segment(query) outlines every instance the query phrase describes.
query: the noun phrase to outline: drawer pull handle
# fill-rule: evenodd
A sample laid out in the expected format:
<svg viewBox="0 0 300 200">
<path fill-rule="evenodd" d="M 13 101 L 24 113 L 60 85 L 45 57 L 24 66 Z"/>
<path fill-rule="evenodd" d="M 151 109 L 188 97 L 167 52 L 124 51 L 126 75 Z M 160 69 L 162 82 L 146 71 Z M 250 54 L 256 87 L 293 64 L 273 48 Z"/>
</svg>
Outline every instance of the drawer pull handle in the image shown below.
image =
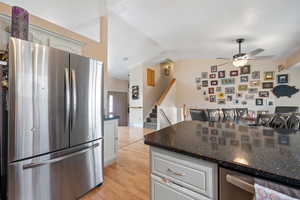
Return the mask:
<svg viewBox="0 0 300 200">
<path fill-rule="evenodd" d="M 168 168 L 167 171 L 177 176 L 185 176 L 185 174 L 183 173 L 176 172 Z"/>
<path fill-rule="evenodd" d="M 165 183 L 169 183 L 171 181 L 169 179 L 162 177 L 161 180 Z"/>
</svg>

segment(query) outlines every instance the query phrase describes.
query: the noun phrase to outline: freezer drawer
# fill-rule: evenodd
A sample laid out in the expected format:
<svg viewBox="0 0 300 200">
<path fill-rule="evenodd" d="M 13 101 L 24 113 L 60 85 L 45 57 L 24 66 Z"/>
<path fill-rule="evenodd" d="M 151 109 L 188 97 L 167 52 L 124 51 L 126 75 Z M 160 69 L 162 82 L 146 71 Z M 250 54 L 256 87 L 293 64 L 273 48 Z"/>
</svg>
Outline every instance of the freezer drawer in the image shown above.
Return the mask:
<svg viewBox="0 0 300 200">
<path fill-rule="evenodd" d="M 70 104 L 68 95 L 69 75 L 69 54 L 63 51 L 17 39 L 11 37 L 9 47 L 9 55 L 10 57 L 9 68 L 9 132 L 8 136 L 9 146 L 9 161 L 15 161 L 63 149 L 69 146 L 68 109 Z"/>
<path fill-rule="evenodd" d="M 102 117 L 103 109 L 103 67 L 101 62 L 93 59 L 72 54 L 70 54 L 70 69 L 71 91 L 71 106 L 70 129 L 71 127 L 70 136 L 70 145 L 73 146 L 97 139 L 102 138 L 103 126 L 103 121 Z"/>
<path fill-rule="evenodd" d="M 103 182 L 102 155 L 102 140 L 98 140 L 93 142 L 73 148 L 67 151 L 63 151 L 40 157 L 10 164 L 9 167 L 8 190 L 8 200 L 72 200 L 78 198 L 96 186 Z"/>
</svg>

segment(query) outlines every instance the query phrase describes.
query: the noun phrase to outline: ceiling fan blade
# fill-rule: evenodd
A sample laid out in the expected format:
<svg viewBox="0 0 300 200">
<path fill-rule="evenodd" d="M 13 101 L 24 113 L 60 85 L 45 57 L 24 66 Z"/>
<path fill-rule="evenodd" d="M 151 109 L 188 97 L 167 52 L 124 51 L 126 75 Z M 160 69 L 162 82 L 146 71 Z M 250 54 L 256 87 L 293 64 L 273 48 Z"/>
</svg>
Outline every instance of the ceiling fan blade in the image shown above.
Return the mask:
<svg viewBox="0 0 300 200">
<path fill-rule="evenodd" d="M 257 48 L 259 49 L 256 49 L 248 53 L 247 54 L 249 58 L 251 58 L 256 55 L 264 51 L 265 50 L 261 48 Z"/>
<path fill-rule="evenodd" d="M 275 57 L 275 55 L 269 55 L 265 56 L 256 56 L 249 59 L 247 60 L 262 60 L 271 59 Z"/>
<path fill-rule="evenodd" d="M 225 58 L 219 57 L 215 59 L 226 60 L 231 60 L 233 58 Z"/>
</svg>

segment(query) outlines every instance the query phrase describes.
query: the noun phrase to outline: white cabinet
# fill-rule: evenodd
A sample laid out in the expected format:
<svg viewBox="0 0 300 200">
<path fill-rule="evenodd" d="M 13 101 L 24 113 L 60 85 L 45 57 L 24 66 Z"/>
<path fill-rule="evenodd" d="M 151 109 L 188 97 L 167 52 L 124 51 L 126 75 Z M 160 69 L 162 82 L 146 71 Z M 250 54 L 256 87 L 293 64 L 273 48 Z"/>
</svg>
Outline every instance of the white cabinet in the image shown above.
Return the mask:
<svg viewBox="0 0 300 200">
<path fill-rule="evenodd" d="M 173 196 L 169 199 L 174 199 L 187 200 L 191 199 L 196 200 L 200 199 L 203 200 L 212 200 L 217 199 L 217 190 L 218 192 L 217 179 L 218 175 L 217 164 L 194 158 L 186 156 L 176 153 L 152 147 L 151 146 L 151 190 L 152 200 L 164 200 L 166 196 Z"/>
<path fill-rule="evenodd" d="M 151 175 L 151 181 L 152 195 L 151 193 L 152 198 L 151 200 L 201 200 L 209 200 L 208 198 L 204 196 L 187 189 L 179 185 L 177 185 L 172 182 L 168 182 L 167 179 L 162 178 L 154 175 Z"/>
<path fill-rule="evenodd" d="M 107 166 L 111 164 L 117 159 L 118 147 L 118 128 L 117 130 L 118 124 L 118 119 L 115 119 L 111 120 L 105 120 L 104 123 L 104 166 Z"/>
</svg>

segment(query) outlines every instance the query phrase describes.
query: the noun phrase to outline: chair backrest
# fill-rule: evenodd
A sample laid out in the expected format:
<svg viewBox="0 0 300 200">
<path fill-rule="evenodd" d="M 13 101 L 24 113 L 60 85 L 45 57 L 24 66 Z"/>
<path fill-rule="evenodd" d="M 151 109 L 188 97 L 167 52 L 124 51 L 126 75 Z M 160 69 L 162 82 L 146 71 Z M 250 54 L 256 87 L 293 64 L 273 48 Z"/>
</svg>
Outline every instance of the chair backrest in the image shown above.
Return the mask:
<svg viewBox="0 0 300 200">
<path fill-rule="evenodd" d="M 256 121 L 256 125 L 257 124 L 268 127 L 270 126 L 270 124 L 272 121 L 275 115 L 273 114 L 258 114 Z"/>
<path fill-rule="evenodd" d="M 234 108 L 230 108 L 226 109 L 223 108 L 222 110 L 223 116 L 223 120 L 234 120 L 236 117 L 235 109 Z"/>
<path fill-rule="evenodd" d="M 287 122 L 285 118 L 279 114 L 275 114 L 273 118 L 269 124 L 270 127 L 273 128 L 278 128 L 282 129 L 287 127 Z"/>
<path fill-rule="evenodd" d="M 292 114 L 287 120 L 287 128 L 290 129 L 299 130 L 300 128 L 300 114 Z"/>
<path fill-rule="evenodd" d="M 207 109 L 208 116 L 208 120 L 211 121 L 219 121 L 221 119 L 220 110 L 218 109 Z"/>
<path fill-rule="evenodd" d="M 299 107 L 295 106 L 277 106 L 275 109 L 275 113 L 294 113 L 299 111 Z"/>
<path fill-rule="evenodd" d="M 208 117 L 206 113 L 206 110 L 202 109 L 190 109 L 190 113 L 192 120 L 207 121 L 208 121 Z"/>
<path fill-rule="evenodd" d="M 236 116 L 238 119 L 245 118 L 248 116 L 248 108 L 237 108 L 235 109 L 236 111 Z"/>
</svg>

